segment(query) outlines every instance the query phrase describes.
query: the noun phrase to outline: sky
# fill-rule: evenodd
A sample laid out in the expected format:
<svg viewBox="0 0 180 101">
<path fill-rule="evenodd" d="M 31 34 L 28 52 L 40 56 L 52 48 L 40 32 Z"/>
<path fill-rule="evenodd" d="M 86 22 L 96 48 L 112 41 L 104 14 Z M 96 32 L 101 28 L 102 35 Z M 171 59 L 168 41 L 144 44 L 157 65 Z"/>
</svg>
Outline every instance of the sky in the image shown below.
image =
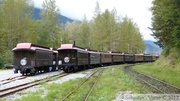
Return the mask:
<svg viewBox="0 0 180 101">
<path fill-rule="evenodd" d="M 152 6 L 151 2 L 154 0 L 56 0 L 56 5 L 60 10 L 61 15 L 63 15 L 72 19 L 81 20 L 86 16 L 87 20 L 91 20 L 94 15 L 95 8 L 96 6 L 96 2 L 99 2 L 99 5 L 102 13 L 103 12 L 107 9 L 110 11 L 111 11 L 115 8 L 117 12 L 117 15 L 123 17 L 127 16 L 127 17 L 132 19 L 134 23 L 136 23 L 139 28 L 144 40 L 150 40 L 155 41 L 155 39 L 149 34 L 152 34 L 151 30 L 148 29 L 148 27 L 151 27 L 151 22 L 152 12 L 150 11 L 150 7 Z M 33 0 L 34 2 L 35 7 L 42 8 L 42 4 L 44 0 Z"/>
</svg>

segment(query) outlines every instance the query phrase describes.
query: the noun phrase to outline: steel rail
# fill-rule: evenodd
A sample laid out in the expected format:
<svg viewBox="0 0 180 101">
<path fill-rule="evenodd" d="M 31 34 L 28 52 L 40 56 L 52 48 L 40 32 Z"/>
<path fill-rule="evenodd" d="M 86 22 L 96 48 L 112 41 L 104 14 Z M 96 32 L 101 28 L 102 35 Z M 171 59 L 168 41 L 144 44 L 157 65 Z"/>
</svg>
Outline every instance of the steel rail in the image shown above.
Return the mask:
<svg viewBox="0 0 180 101">
<path fill-rule="evenodd" d="M 97 70 L 94 72 L 87 78 L 82 82 L 81 83 L 80 85 L 75 88 L 62 99 L 61 101 L 63 101 L 69 97 L 71 95 L 84 84 L 86 83 L 84 82 L 87 82 L 90 78 L 91 77 L 99 70 Z"/>
<path fill-rule="evenodd" d="M 23 90 L 34 86 L 42 84 L 46 82 L 52 81 L 54 79 L 59 77 L 63 77 L 67 75 L 70 75 L 68 74 L 64 73 L 60 75 L 58 74 L 59 75 L 54 75 L 50 77 L 41 79 L 26 83 L 15 86 L 0 90 L 0 97 L 4 97 L 15 93 Z"/>
<path fill-rule="evenodd" d="M 23 77 L 20 76 L 15 78 L 2 81 L 2 83 L 0 83 L 2 85 L 10 83 L 13 81 L 19 80 L 27 78 L 28 77 L 22 76 Z M 19 78 L 20 77 L 22 78 Z M 6 81 L 8 82 L 5 82 Z"/>
<path fill-rule="evenodd" d="M 21 74 L 20 76 L 16 76 L 11 78 L 12 77 L 10 77 L 6 79 L 0 80 L 0 82 L 9 81 L 7 80 L 12 80 L 19 77 L 23 77 Z"/>
<path fill-rule="evenodd" d="M 98 78 L 97 76 L 96 80 L 92 86 L 86 97 L 84 101 L 87 101 L 94 88 L 98 81 L 104 70 L 104 68 L 101 72 L 100 74 L 99 72 Z"/>
<path fill-rule="evenodd" d="M 127 73 L 128 72 L 137 79 L 138 79 L 147 84 L 158 91 L 165 94 L 180 94 L 180 88 L 177 87 L 168 83 L 158 79 L 150 76 L 146 74 L 142 73 L 139 72 L 133 69 L 132 68 L 133 65 L 128 66 L 124 67 L 124 69 Z"/>
</svg>

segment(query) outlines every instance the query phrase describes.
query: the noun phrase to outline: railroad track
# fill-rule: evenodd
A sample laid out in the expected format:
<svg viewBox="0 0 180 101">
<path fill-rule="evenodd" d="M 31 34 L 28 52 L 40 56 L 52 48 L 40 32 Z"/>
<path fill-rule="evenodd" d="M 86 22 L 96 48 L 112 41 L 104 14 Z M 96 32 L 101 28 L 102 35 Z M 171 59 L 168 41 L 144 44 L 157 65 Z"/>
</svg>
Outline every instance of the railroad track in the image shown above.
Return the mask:
<svg viewBox="0 0 180 101">
<path fill-rule="evenodd" d="M 0 85 L 8 84 L 9 83 L 13 81 L 24 79 L 27 77 L 25 76 L 24 76 L 20 75 L 22 76 L 18 76 L 10 78 L 9 78 L 2 80 L 0 80 Z"/>
<path fill-rule="evenodd" d="M 60 75 L 59 74 L 51 76 L 52 77 L 48 77 L 41 79 L 26 83 L 22 84 L 12 87 L 11 87 L 4 89 L 0 90 L 0 97 L 6 97 L 7 96 L 15 93 L 23 90 L 37 85 L 43 84 L 43 83 L 51 81 L 57 78 L 62 77 L 70 74 L 64 73 Z"/>
<path fill-rule="evenodd" d="M 81 87 L 94 75 L 97 73 L 98 73 L 98 77 L 97 75 L 96 79 L 91 86 L 91 87 L 89 91 L 86 95 L 84 101 L 87 101 L 89 97 L 93 90 L 93 89 L 97 83 L 99 79 L 100 75 L 101 77 L 102 72 L 104 69 L 100 72 L 99 73 L 97 69 L 95 72 L 94 72 L 87 78 L 78 86 L 75 88 L 62 99 L 61 101 L 65 101 L 67 99 Z"/>
<path fill-rule="evenodd" d="M 87 95 L 88 96 L 86 96 L 84 101 L 87 101 L 89 97 L 93 90 L 93 89 L 97 83 L 99 79 L 100 76 L 102 75 L 103 71 L 99 73 L 98 77 L 97 77 L 95 82 L 93 84 Z M 103 68 L 103 70 L 104 70 L 104 69 Z"/>
<path fill-rule="evenodd" d="M 20 75 L 21 76 L 10 77 L 6 79 L 0 80 L 0 85 L 2 85 L 10 83 L 13 81 L 25 79 L 26 78 L 30 76 L 26 76 Z M 42 74 L 44 73 L 40 73 L 36 75 Z"/>
<path fill-rule="evenodd" d="M 9 80 L 13 80 L 17 78 L 22 77 L 22 75 L 20 76 L 16 76 L 11 78 L 11 77 L 6 79 L 0 80 L 0 82 L 8 81 Z"/>
<path fill-rule="evenodd" d="M 137 70 L 131 69 L 133 68 L 131 67 L 135 65 L 133 65 L 128 66 L 124 67 L 124 70 L 137 79 L 143 82 L 151 87 L 164 94 L 180 94 L 180 88 L 176 87 L 175 86 L 161 80 L 154 78 L 150 76 L 136 71 Z"/>
</svg>

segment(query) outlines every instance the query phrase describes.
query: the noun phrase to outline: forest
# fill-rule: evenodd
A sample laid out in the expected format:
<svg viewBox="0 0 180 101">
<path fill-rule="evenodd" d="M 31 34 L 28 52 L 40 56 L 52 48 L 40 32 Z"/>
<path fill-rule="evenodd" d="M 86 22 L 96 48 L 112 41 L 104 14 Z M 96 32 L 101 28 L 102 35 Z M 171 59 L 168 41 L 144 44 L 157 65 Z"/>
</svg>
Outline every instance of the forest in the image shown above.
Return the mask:
<svg viewBox="0 0 180 101">
<path fill-rule="evenodd" d="M 179 48 L 180 46 L 180 7 L 180 1 L 178 0 L 154 0 L 153 3 L 153 7 L 151 8 L 153 15 L 152 22 L 152 26 L 151 30 L 153 31 L 153 36 L 158 40 L 157 44 L 159 44 L 162 48 L 166 49 L 166 55 L 168 55 L 169 51 L 173 48 Z"/>
<path fill-rule="evenodd" d="M 178 0 L 154 0 L 152 3 L 153 5 L 151 9 L 153 15 L 152 20 L 152 28 L 149 28 L 152 30 L 153 34 L 152 34 L 157 40 L 157 44 L 161 46 L 163 49 L 162 57 L 160 60 L 158 65 L 160 64 L 164 66 L 165 67 L 178 67 L 179 69 L 180 61 L 180 23 L 180 1 Z"/>
<path fill-rule="evenodd" d="M 76 41 L 76 45 L 86 48 L 95 50 L 104 51 L 110 51 L 130 53 L 143 53 L 145 49 L 145 44 L 144 44 L 142 36 L 136 23 L 133 22 L 133 20 L 127 17 L 118 16 L 115 7 L 112 11 L 106 10 L 102 12 L 98 2 L 97 1 L 96 6 L 94 9 L 94 14 L 91 20 L 87 20 L 85 15 L 82 21 L 78 21 L 74 20 L 73 22 L 68 22 L 64 24 L 60 23 L 58 19 L 58 15 L 60 15 L 60 10 L 57 6 L 55 0 L 45 0 L 42 5 L 42 9 L 40 15 L 41 19 L 37 20 L 32 19 L 33 13 L 34 4 L 32 0 L 1 0 L 0 3 L 0 65 L 1 69 L 4 64 L 12 64 L 13 54 L 11 51 L 16 45 L 17 43 L 21 43 L 25 42 L 32 43 L 45 46 L 56 48 L 60 47 L 61 44 L 69 43 L 73 43 L 73 41 Z"/>
</svg>

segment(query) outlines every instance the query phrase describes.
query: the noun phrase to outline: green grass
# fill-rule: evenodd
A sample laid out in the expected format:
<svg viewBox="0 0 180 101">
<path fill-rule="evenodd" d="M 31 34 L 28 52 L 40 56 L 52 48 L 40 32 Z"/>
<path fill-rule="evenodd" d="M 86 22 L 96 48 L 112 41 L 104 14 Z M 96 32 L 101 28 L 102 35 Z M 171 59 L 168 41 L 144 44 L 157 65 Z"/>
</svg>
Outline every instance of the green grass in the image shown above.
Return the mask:
<svg viewBox="0 0 180 101">
<path fill-rule="evenodd" d="M 65 100 L 68 101 L 83 101 L 88 93 L 89 89 L 90 90 L 94 83 L 94 80 L 95 82 L 99 74 L 99 73 L 100 72 L 96 73 L 91 77 L 88 79 L 89 80 L 82 85 L 84 86 L 82 86 L 75 92 L 67 99 Z M 99 67 L 98 69 L 100 69 Z"/>
<path fill-rule="evenodd" d="M 106 68 L 100 77 L 89 98 L 88 101 L 110 101 L 116 98 L 119 92 L 122 92 L 129 91 L 132 93 L 152 93 L 153 91 L 146 86 L 135 80 L 123 71 L 123 67 L 126 65 L 121 65 L 119 66 L 113 66 Z M 45 84 L 40 90 L 33 92 L 29 92 L 25 93 L 28 95 L 20 99 L 16 99 L 15 101 L 51 101 L 56 100 L 54 101 L 59 101 L 63 98 L 76 87 L 83 81 L 84 81 L 85 78 L 80 78 L 76 79 L 65 82 L 61 84 L 54 83 L 52 84 Z M 94 75 L 87 83 L 86 82 L 82 88 L 81 88 L 70 97 L 66 100 L 69 101 L 83 101 L 88 92 L 91 87 L 93 82 L 96 78 L 98 76 Z M 96 68 L 99 69 L 101 68 Z"/>
<path fill-rule="evenodd" d="M 180 87 L 180 77 L 179 79 L 180 75 L 180 69 L 178 68 L 163 67 L 161 66 L 156 65 L 153 63 L 147 63 L 149 64 L 138 65 L 133 67 L 134 69 L 149 75 L 151 76 L 167 82 L 178 87 Z"/>
<path fill-rule="evenodd" d="M 172 68 L 176 68 L 176 69 L 180 70 L 180 57 L 179 59 L 180 55 L 180 47 L 179 49 L 175 48 L 171 48 L 173 49 L 170 49 L 169 54 L 165 56 L 164 55 L 160 55 L 162 56 L 155 62 L 155 65 L 162 67 Z M 163 54 L 165 52 L 164 50 Z"/>
<path fill-rule="evenodd" d="M 137 82 L 127 75 L 121 68 L 125 66 L 115 66 L 111 68 L 109 68 L 105 71 L 104 72 L 101 77 L 98 83 L 94 89 L 91 96 L 90 95 L 89 101 L 96 101 L 94 100 L 101 101 L 110 101 L 114 99 L 117 95 L 118 92 L 129 91 L 131 91 L 131 93 L 148 93 L 149 91 L 146 87 L 142 85 L 138 82 Z"/>
<path fill-rule="evenodd" d="M 28 92 L 28 95 L 20 99 L 16 99 L 15 101 L 43 101 L 41 100 L 46 101 L 51 101 L 59 99 L 62 99 L 66 94 L 67 96 L 68 92 L 72 91 L 75 87 L 79 85 L 79 84 L 84 78 L 83 79 L 79 79 L 71 80 L 67 82 L 65 82 L 61 84 L 54 83 L 52 84 L 46 84 L 44 85 L 44 89 L 38 90 L 40 91 L 32 92 Z"/>
</svg>

